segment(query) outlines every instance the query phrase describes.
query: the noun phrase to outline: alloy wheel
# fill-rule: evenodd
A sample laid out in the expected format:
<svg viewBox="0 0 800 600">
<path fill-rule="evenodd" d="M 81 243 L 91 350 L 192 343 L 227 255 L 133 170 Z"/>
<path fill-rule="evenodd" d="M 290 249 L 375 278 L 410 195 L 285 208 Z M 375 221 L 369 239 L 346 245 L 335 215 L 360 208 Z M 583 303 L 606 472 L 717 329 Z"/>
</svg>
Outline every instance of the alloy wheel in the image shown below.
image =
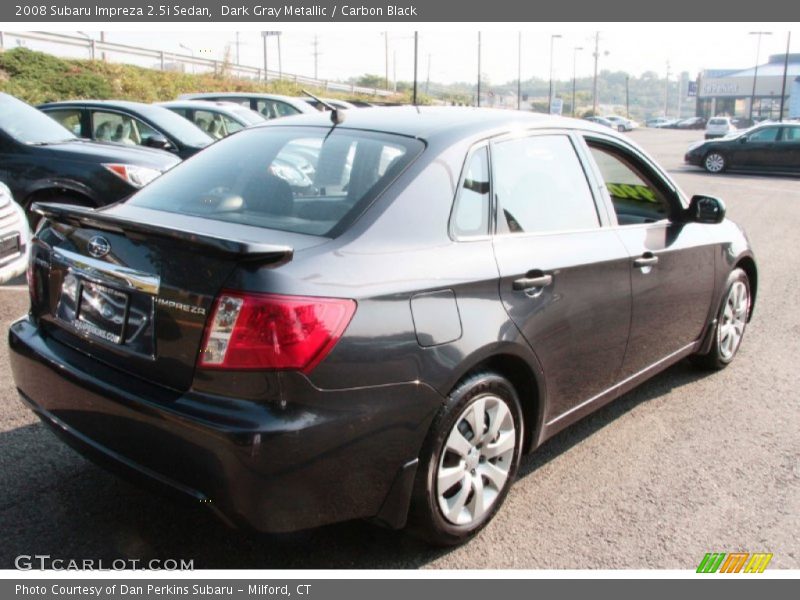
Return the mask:
<svg viewBox="0 0 800 600">
<path fill-rule="evenodd" d="M 508 482 L 517 442 L 516 427 L 510 408 L 502 398 L 494 395 L 480 396 L 464 409 L 455 422 L 445 443 L 436 473 L 436 493 L 439 507 L 444 518 L 450 523 L 463 526 L 477 523 L 488 513 Z"/>
<path fill-rule="evenodd" d="M 735 281 L 732 285 L 727 296 L 717 332 L 719 352 L 722 358 L 727 361 L 733 357 L 738 349 L 742 339 L 746 323 L 749 307 L 749 293 L 744 281 Z"/>
<path fill-rule="evenodd" d="M 708 171 L 712 173 L 719 173 L 724 169 L 725 165 L 725 160 L 723 156 L 717 153 L 711 153 L 706 157 L 705 162 L 705 166 Z"/>
</svg>

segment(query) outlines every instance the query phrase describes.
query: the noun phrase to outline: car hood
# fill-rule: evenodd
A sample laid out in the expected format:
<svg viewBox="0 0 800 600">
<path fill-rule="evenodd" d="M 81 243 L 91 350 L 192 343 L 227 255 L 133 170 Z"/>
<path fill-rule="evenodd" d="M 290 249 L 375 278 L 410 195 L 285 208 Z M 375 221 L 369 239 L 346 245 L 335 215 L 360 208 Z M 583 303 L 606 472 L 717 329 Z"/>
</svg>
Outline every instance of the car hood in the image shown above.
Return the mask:
<svg viewBox="0 0 800 600">
<path fill-rule="evenodd" d="M 79 140 L 70 140 L 63 142 L 50 144 L 40 147 L 48 152 L 59 155 L 64 158 L 88 162 L 111 162 L 131 164 L 153 168 L 163 171 L 168 169 L 180 162 L 179 158 L 168 152 L 153 149 Z"/>
</svg>

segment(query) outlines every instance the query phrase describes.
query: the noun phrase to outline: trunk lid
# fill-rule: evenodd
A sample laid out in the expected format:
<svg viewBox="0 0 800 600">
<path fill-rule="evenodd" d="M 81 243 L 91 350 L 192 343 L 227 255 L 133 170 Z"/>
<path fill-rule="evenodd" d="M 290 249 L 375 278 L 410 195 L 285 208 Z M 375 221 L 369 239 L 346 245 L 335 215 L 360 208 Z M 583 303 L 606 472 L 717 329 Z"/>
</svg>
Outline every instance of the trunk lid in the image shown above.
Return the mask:
<svg viewBox="0 0 800 600">
<path fill-rule="evenodd" d="M 58 204 L 37 204 L 34 209 L 48 220 L 37 234 L 31 255 L 32 313 L 46 334 L 118 369 L 177 390 L 187 390 L 191 385 L 206 323 L 216 296 L 236 267 L 273 268 L 292 260 L 294 249 L 319 244 L 323 239 L 244 225 L 227 223 L 120 204 L 100 210 Z"/>
</svg>

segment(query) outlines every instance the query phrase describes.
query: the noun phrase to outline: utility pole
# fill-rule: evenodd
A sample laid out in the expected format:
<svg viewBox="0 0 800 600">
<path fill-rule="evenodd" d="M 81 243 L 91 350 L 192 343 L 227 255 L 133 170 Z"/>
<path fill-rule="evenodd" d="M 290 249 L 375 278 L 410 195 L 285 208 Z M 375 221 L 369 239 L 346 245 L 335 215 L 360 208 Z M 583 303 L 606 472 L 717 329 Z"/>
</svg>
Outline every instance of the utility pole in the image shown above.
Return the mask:
<svg viewBox="0 0 800 600">
<path fill-rule="evenodd" d="M 426 79 L 425 92 L 427 96 L 429 93 L 430 76 L 431 72 L 431 55 L 429 52 L 428 54 L 427 75 Z"/>
<path fill-rule="evenodd" d="M 392 66 L 393 72 L 392 79 L 393 83 L 392 87 L 392 91 L 395 92 L 397 91 L 397 77 L 396 73 L 397 59 L 397 51 L 393 50 Z"/>
<path fill-rule="evenodd" d="M 629 81 L 630 77 L 626 73 L 626 80 L 625 78 L 626 84 L 626 118 L 630 119 L 629 106 L 629 99 L 630 101 L 629 92 Z"/>
<path fill-rule="evenodd" d="M 571 111 L 572 117 L 576 117 L 576 75 L 577 53 L 584 49 L 581 47 L 573 47 L 573 67 L 572 90 L 572 101 L 571 105 L 572 109 Z"/>
<path fill-rule="evenodd" d="M 385 89 L 389 90 L 389 54 L 388 35 L 388 31 L 384 31 L 383 33 L 385 40 Z"/>
<path fill-rule="evenodd" d="M 599 44 L 600 32 L 598 31 L 595 36 L 594 63 L 593 92 L 593 115 L 597 116 L 598 100 L 598 70 L 599 48 Z"/>
<path fill-rule="evenodd" d="M 268 81 L 268 65 L 267 42 L 268 37 L 267 32 L 262 32 L 263 54 L 264 83 L 266 84 Z"/>
<path fill-rule="evenodd" d="M 664 116 L 667 117 L 668 113 L 668 92 L 669 84 L 670 68 L 670 64 L 667 60 L 666 67 L 665 92 L 664 93 Z"/>
<path fill-rule="evenodd" d="M 758 71 L 760 56 L 760 50 L 761 40 L 764 35 L 772 35 L 772 32 L 761 31 L 749 32 L 749 34 L 758 36 L 757 47 L 756 62 L 755 66 L 752 89 L 749 113 L 749 119 L 752 123 L 754 108 Z"/>
<path fill-rule="evenodd" d="M 552 113 L 553 91 L 553 60 L 554 44 L 554 40 L 563 37 L 559 34 L 553 34 L 550 38 L 550 64 L 549 83 L 548 106 L 548 114 Z"/>
<path fill-rule="evenodd" d="M 319 43 L 318 42 L 318 37 L 315 33 L 313 45 L 314 49 L 313 55 L 314 57 L 314 78 L 318 80 L 318 60 L 319 52 L 318 47 Z"/>
<path fill-rule="evenodd" d="M 785 106 L 786 87 L 790 47 L 791 37 L 791 31 L 789 31 L 787 35 L 787 40 L 786 51 L 784 61 L 784 67 L 782 83 L 782 88 L 780 105 L 779 122 L 783 122 L 784 104 Z"/>
<path fill-rule="evenodd" d="M 283 79 L 282 78 L 282 69 L 281 46 L 281 38 L 282 32 L 278 31 L 280 32 L 276 32 L 277 39 L 278 61 L 278 66 L 279 80 Z"/>
<path fill-rule="evenodd" d="M 518 37 L 518 74 L 517 97 L 517 110 L 521 110 L 521 58 L 522 54 L 521 50 L 522 38 L 522 32 L 519 32 Z"/>
<path fill-rule="evenodd" d="M 478 59 L 477 63 L 478 67 L 477 78 L 477 107 L 480 107 L 481 103 L 481 33 L 479 30 L 478 35 Z"/>
<path fill-rule="evenodd" d="M 418 88 L 418 33 L 416 30 L 414 33 L 414 67 L 413 96 L 413 105 L 417 105 L 418 96 L 417 92 Z"/>
<path fill-rule="evenodd" d="M 677 113 L 676 118 L 681 119 L 682 118 L 681 114 L 682 110 L 682 91 L 683 73 L 681 73 L 678 78 L 678 90 L 677 109 Z"/>
<path fill-rule="evenodd" d="M 236 56 L 236 63 L 237 65 L 241 64 L 240 61 L 240 34 L 237 30 L 235 33 Z"/>
</svg>

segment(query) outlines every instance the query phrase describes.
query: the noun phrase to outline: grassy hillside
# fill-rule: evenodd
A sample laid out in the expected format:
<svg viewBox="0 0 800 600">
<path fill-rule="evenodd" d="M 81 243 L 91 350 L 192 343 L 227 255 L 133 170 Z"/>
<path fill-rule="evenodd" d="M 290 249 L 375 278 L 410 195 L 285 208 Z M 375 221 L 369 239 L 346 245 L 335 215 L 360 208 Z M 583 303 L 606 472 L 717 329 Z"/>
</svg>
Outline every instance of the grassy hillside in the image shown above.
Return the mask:
<svg viewBox="0 0 800 600">
<path fill-rule="evenodd" d="M 219 91 L 266 92 L 296 96 L 301 94 L 301 87 L 286 81 L 263 83 L 231 77 L 225 74 L 191 74 L 150 69 L 135 66 L 91 60 L 65 59 L 23 48 L 15 48 L 4 52 L 0 52 L 0 90 L 18 97 L 32 104 L 69 99 L 121 99 L 145 102 L 172 100 L 182 93 Z M 351 95 L 310 88 L 309 91 L 330 97 L 353 97 Z"/>
</svg>

